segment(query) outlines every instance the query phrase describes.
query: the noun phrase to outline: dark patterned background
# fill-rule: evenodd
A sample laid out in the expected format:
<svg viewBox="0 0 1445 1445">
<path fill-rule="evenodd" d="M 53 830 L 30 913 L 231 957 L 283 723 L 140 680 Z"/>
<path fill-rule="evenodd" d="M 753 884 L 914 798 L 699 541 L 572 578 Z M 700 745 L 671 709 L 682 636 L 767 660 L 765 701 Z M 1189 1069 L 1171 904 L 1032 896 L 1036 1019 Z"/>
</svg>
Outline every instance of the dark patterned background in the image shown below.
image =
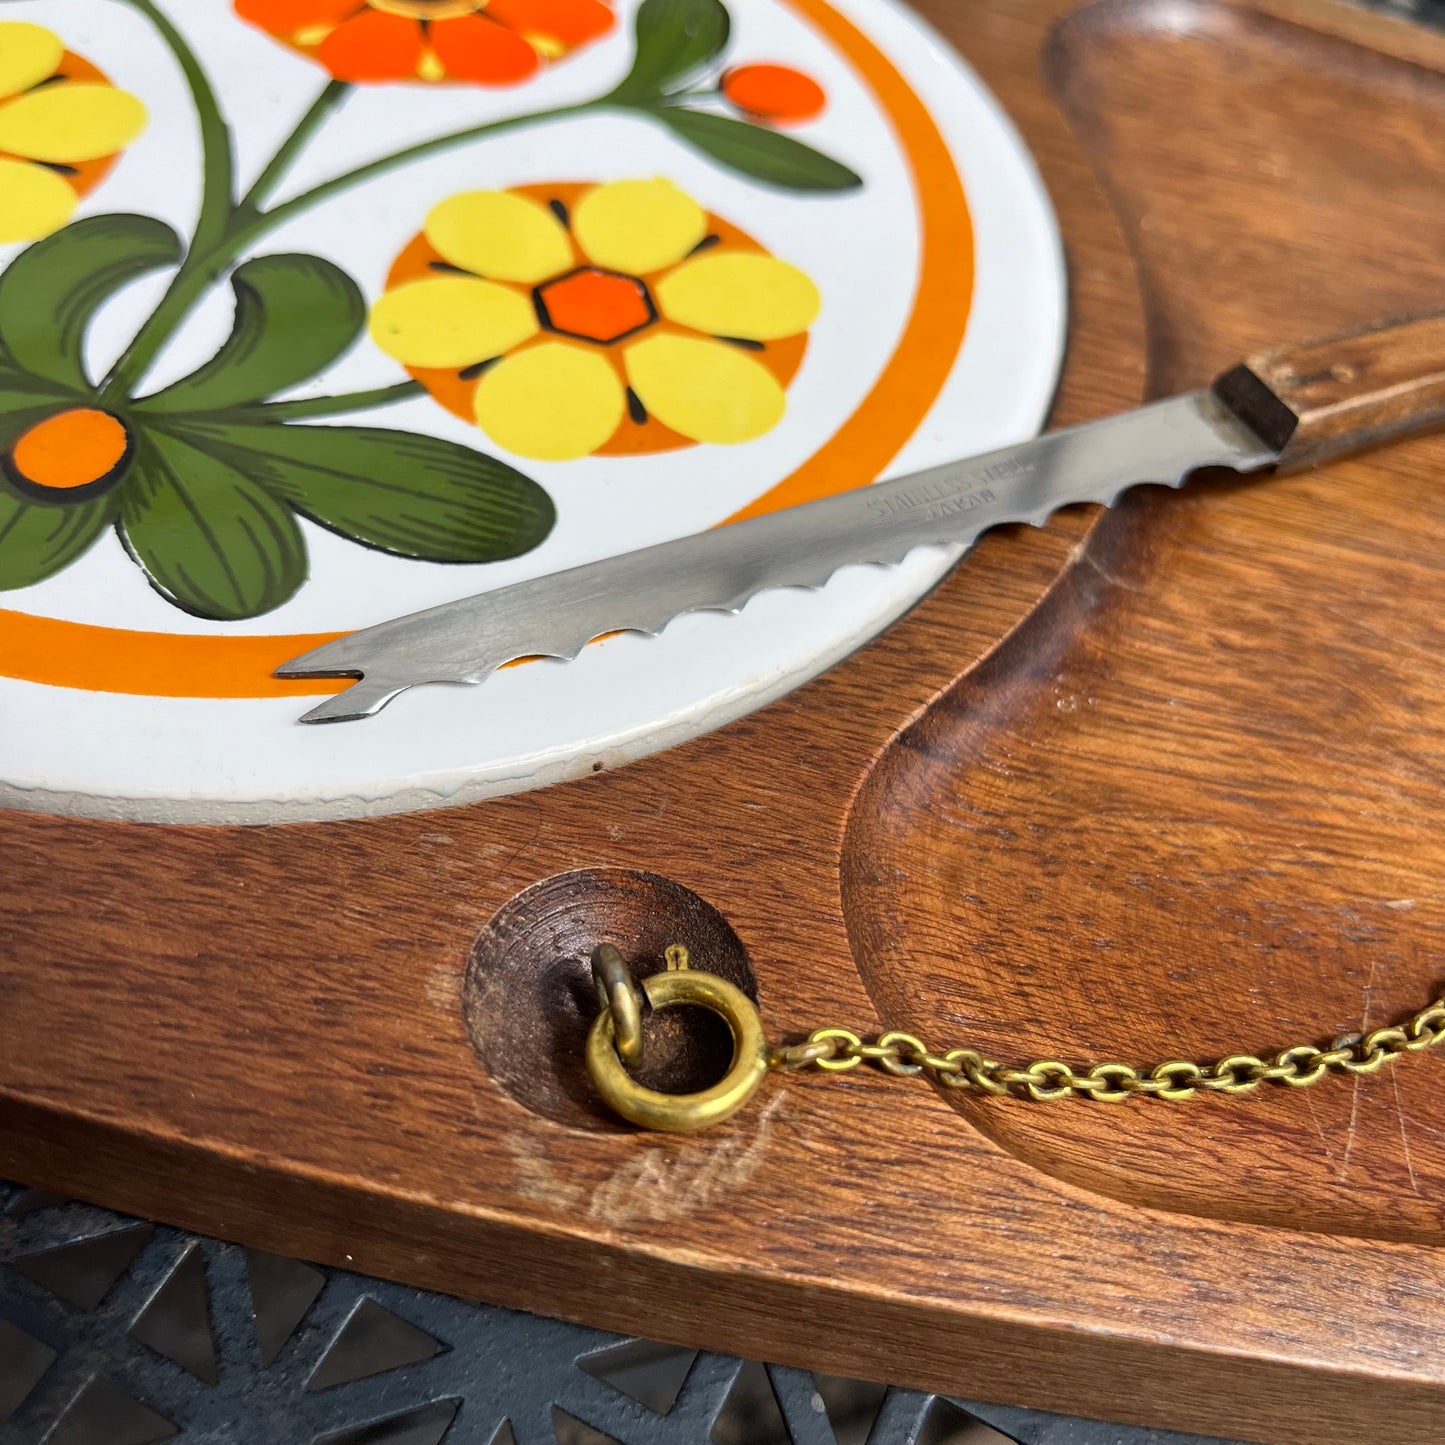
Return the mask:
<svg viewBox="0 0 1445 1445">
<path fill-rule="evenodd" d="M 313 1266 L 190 1235 L 15 1186 L 0 1184 L 0 1445 L 145 1445 L 174 1438 L 191 1445 L 773 1445 L 1209 1445 L 1200 1439 L 941 1398 L 650 1344 Z"/>
</svg>

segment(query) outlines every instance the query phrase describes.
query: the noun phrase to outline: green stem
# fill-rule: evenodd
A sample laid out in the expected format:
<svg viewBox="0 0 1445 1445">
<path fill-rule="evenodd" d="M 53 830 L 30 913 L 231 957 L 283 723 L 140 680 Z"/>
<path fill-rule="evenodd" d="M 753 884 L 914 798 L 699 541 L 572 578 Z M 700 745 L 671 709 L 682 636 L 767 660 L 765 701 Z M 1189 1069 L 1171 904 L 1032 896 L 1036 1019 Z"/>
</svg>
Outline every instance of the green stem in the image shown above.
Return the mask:
<svg viewBox="0 0 1445 1445">
<path fill-rule="evenodd" d="M 417 381 L 408 381 L 389 386 L 340 395 L 318 397 L 268 403 L 256 409 L 258 420 L 273 421 L 339 415 L 397 403 L 424 394 L 424 388 Z"/>
<path fill-rule="evenodd" d="M 350 93 L 353 87 L 349 83 L 333 80 L 325 86 L 316 100 L 275 154 L 270 162 L 240 203 L 239 210 L 257 214 L 289 168 L 323 123 Z"/>
<path fill-rule="evenodd" d="M 191 250 L 205 251 L 218 240 L 227 225 L 234 196 L 234 159 L 230 129 L 204 70 L 180 32 L 152 0 L 122 0 L 149 20 L 171 51 L 186 79 L 198 117 L 203 153 L 203 192 L 201 208 Z"/>
<path fill-rule="evenodd" d="M 331 81 L 284 142 L 241 203 L 231 207 L 231 160 L 228 134 L 226 140 L 225 203 L 218 232 L 209 247 L 205 244 L 215 226 L 207 222 L 216 205 L 208 178 L 201 218 L 188 256 L 164 297 L 115 367 L 101 397 L 111 400 L 130 393 L 155 357 L 202 294 L 220 279 L 240 249 L 229 242 L 238 221 L 254 218 L 261 203 L 282 178 L 311 137 L 352 88 L 345 82 Z M 199 70 L 196 85 L 211 93 Z M 202 112 L 203 140 L 207 134 L 207 118 Z M 150 0 L 126 0 L 148 8 Z M 202 98 L 193 85 L 199 112 Z M 208 159 L 213 147 L 206 141 Z"/>
<path fill-rule="evenodd" d="M 154 359 L 203 294 L 220 279 L 229 264 L 229 256 L 219 255 L 212 259 L 192 251 L 175 275 L 160 302 L 115 365 L 100 392 L 100 404 L 117 404 L 124 398 L 129 398 Z"/>
<path fill-rule="evenodd" d="M 244 235 L 248 241 L 337 194 L 396 168 L 486 136 L 533 124 L 569 118 L 602 108 L 605 102 L 595 100 L 546 111 L 534 112 L 485 123 L 450 135 L 416 144 L 331 179 L 258 216 Z"/>
<path fill-rule="evenodd" d="M 101 392 L 101 403 L 116 404 L 132 394 L 135 385 L 204 292 L 221 279 L 237 257 L 258 240 L 287 221 L 342 192 L 396 168 L 480 138 L 529 125 L 572 117 L 604 107 L 609 102 L 596 100 L 565 107 L 504 118 L 408 147 L 323 183 L 267 211 L 256 212 L 245 202 L 231 209 L 222 233 L 208 251 L 195 244 L 163 299 L 115 367 Z M 329 85 L 300 125 L 308 133 L 293 147 L 294 136 L 283 145 L 287 164 L 338 100 Z M 272 161 L 261 179 L 271 185 L 285 167 Z M 131 4 L 150 7 L 152 0 L 125 0 Z"/>
<path fill-rule="evenodd" d="M 152 24 L 174 56 L 188 84 L 198 118 L 203 156 L 203 189 L 199 215 L 185 262 L 176 274 L 165 297 L 113 369 L 102 392 L 108 399 L 128 391 L 208 282 L 204 258 L 219 243 L 229 226 L 234 202 L 234 157 L 230 130 L 206 74 L 184 37 L 151 0 L 123 0 Z M 203 277 L 199 285 L 195 279 L 199 272 Z"/>
</svg>

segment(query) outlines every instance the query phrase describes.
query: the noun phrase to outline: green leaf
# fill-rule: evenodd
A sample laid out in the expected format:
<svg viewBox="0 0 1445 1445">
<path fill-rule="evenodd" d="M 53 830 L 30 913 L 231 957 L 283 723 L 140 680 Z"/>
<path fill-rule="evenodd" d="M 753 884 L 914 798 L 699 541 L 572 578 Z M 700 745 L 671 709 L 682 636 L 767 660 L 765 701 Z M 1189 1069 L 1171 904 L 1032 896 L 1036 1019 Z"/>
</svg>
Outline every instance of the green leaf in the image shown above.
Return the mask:
<svg viewBox="0 0 1445 1445">
<path fill-rule="evenodd" d="M 174 231 L 160 220 L 134 215 L 107 215 L 79 220 L 25 250 L 0 276 L 0 347 L 20 369 L 74 392 L 88 392 L 91 384 L 84 367 L 83 352 L 87 328 L 96 310 L 124 284 L 144 274 L 178 263 L 182 246 Z"/>
<path fill-rule="evenodd" d="M 16 439 L 54 408 L 54 404 L 45 396 L 29 388 L 26 384 L 28 378 L 17 377 L 0 368 L 0 453 L 6 452 Z"/>
<path fill-rule="evenodd" d="M 788 136 L 733 118 L 683 108 L 655 107 L 646 111 L 680 137 L 721 164 L 754 179 L 789 190 L 814 191 L 842 191 L 862 186 L 862 178 L 843 164 Z"/>
<path fill-rule="evenodd" d="M 74 396 L 55 385 L 20 371 L 7 368 L 0 357 L 0 417 L 8 417 L 22 413 L 38 412 L 34 420 L 39 420 L 46 413 L 74 405 Z M 4 445 L 8 443 L 18 431 L 5 437 Z"/>
<path fill-rule="evenodd" d="M 366 305 L 359 289 L 347 274 L 329 261 L 305 253 L 259 257 L 240 266 L 230 278 L 236 297 L 234 326 L 230 337 L 213 359 L 189 376 L 142 402 L 140 409 L 155 412 L 223 410 L 263 400 L 310 379 L 332 363 L 353 344 L 365 324 Z"/>
<path fill-rule="evenodd" d="M 635 17 L 635 48 L 633 68 L 609 98 L 620 103 L 635 103 L 659 98 L 669 86 L 709 63 L 726 45 L 730 30 L 730 17 L 722 0 L 643 0 Z"/>
<path fill-rule="evenodd" d="M 550 496 L 536 483 L 500 461 L 456 443 L 395 430 L 176 418 L 169 423 L 314 521 L 358 543 L 396 555 L 435 562 L 482 563 L 517 556 L 533 549 L 548 535 L 556 519 Z"/>
<path fill-rule="evenodd" d="M 102 498 L 65 506 L 49 506 L 17 497 L 0 483 L 0 592 L 34 585 L 63 570 L 85 553 L 105 529 L 110 513 L 110 499 Z"/>
<path fill-rule="evenodd" d="M 308 557 L 299 526 L 293 515 L 253 480 L 233 469 L 223 460 L 176 437 L 153 430 L 140 437 L 135 471 L 121 494 L 120 530 L 126 546 L 158 592 L 184 611 L 212 620 L 239 621 L 266 613 L 287 601 L 308 577 Z"/>
</svg>

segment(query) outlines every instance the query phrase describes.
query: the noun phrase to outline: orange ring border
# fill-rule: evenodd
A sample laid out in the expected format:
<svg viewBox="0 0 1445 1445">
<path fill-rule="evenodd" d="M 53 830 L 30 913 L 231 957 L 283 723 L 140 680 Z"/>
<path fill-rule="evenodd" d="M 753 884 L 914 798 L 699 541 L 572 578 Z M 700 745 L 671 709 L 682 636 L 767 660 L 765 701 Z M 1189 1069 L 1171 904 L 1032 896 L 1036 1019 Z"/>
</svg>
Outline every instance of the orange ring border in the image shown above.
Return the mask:
<svg viewBox="0 0 1445 1445">
<path fill-rule="evenodd" d="M 913 169 L 921 220 L 921 260 L 912 311 L 890 361 L 862 403 L 833 436 L 797 470 L 728 519 L 729 523 L 846 490 L 849 478 L 878 476 L 926 416 L 952 369 L 967 326 L 974 285 L 974 237 L 968 203 L 953 158 L 929 111 L 887 57 L 854 25 L 824 0 L 784 0 L 833 41 L 865 80 L 893 124 Z M 0 609 L 0 676 L 77 690 L 163 697 L 238 698 L 323 695 L 340 691 L 349 681 L 275 679 L 270 673 L 285 661 L 345 633 L 228 636 L 171 634 L 112 628 Z"/>
</svg>

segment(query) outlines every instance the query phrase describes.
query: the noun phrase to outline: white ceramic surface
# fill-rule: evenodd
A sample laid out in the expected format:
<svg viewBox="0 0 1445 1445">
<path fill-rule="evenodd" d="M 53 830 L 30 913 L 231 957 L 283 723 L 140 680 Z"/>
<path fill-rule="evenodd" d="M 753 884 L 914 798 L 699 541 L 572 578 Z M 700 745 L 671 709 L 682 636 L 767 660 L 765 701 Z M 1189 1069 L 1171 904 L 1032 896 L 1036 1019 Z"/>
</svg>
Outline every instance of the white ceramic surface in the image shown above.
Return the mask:
<svg viewBox="0 0 1445 1445">
<path fill-rule="evenodd" d="M 0 596 L 0 680 L 0 803 L 24 808 L 159 821 L 262 822 L 356 816 L 453 803 L 547 784 L 632 760 L 718 726 L 780 696 L 871 638 L 939 580 L 943 555 L 921 550 L 898 568 L 848 568 L 821 591 L 767 593 L 738 616 L 681 618 L 659 640 L 623 635 L 593 645 L 573 664 L 538 662 L 506 669 L 479 688 L 417 688 L 370 721 L 316 728 L 297 724 L 305 696 L 173 696 L 98 687 L 41 681 L 97 648 L 123 662 L 135 636 L 164 660 L 165 639 L 273 637 L 278 664 L 313 638 L 718 524 L 808 464 L 847 425 L 868 442 L 813 467 L 812 487 L 862 484 L 846 456 L 884 449 L 872 472 L 889 475 L 1020 440 L 1041 426 L 1061 359 L 1065 305 L 1061 249 L 1046 196 L 1015 131 L 965 63 L 909 12 L 877 0 L 732 0 L 726 65 L 777 61 L 816 79 L 828 96 L 822 115 L 782 130 L 858 172 L 862 185 L 838 191 L 784 189 L 718 164 L 642 113 L 585 114 L 490 135 L 351 188 L 284 225 L 249 254 L 308 252 L 338 264 L 374 303 L 396 258 L 441 199 L 468 191 L 662 177 L 812 279 L 822 300 L 780 422 L 740 445 L 694 444 L 651 455 L 593 455 L 555 462 L 514 455 L 428 396 L 316 423 L 404 428 L 496 455 L 539 483 L 556 503 L 557 525 L 540 547 L 504 562 L 447 565 L 372 551 L 303 519 L 310 577 L 285 604 L 252 619 L 217 622 L 180 610 L 152 587 L 113 531 L 50 579 Z M 80 205 L 78 217 L 121 212 L 161 217 L 184 236 L 194 227 L 201 185 L 195 112 L 172 57 L 144 16 L 121 0 L 17 0 L 0 17 L 46 26 L 148 108 L 149 125 Z M 359 86 L 316 134 L 277 194 L 282 200 L 398 147 L 494 118 L 582 102 L 610 90 L 632 63 L 631 5 L 622 6 L 614 29 L 510 89 L 421 84 Z M 327 77 L 319 64 L 239 19 L 225 0 L 165 0 L 162 7 L 194 48 L 231 120 L 243 189 L 293 127 Z M 963 316 L 932 286 L 961 222 L 931 182 L 941 153 L 957 168 L 972 223 L 974 283 L 961 345 L 939 368 L 935 353 Z M 142 390 L 150 393 L 200 366 L 229 333 L 234 301 L 224 283 L 210 292 L 161 353 Z M 100 310 L 86 345 L 94 376 L 102 376 L 165 291 L 166 272 L 131 283 Z M 293 397 L 336 395 L 405 381 L 399 364 L 365 336 Z M 36 633 L 34 618 L 81 625 Z M 869 397 L 892 370 L 892 397 Z M 0 266 L 23 251 L 0 247 Z"/>
</svg>

